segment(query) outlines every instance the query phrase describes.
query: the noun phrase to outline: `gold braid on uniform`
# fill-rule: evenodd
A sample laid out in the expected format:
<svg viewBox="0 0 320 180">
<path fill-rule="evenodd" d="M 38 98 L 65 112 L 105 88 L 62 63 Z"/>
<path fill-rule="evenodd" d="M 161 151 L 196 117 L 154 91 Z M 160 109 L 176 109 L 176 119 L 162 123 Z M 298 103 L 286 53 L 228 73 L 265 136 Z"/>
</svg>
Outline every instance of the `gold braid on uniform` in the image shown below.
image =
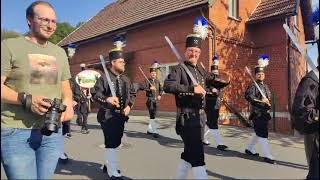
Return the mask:
<svg viewBox="0 0 320 180">
<path fill-rule="evenodd" d="M 108 102 L 106 100 L 99 98 L 98 99 L 99 101 L 104 103 Z"/>
</svg>

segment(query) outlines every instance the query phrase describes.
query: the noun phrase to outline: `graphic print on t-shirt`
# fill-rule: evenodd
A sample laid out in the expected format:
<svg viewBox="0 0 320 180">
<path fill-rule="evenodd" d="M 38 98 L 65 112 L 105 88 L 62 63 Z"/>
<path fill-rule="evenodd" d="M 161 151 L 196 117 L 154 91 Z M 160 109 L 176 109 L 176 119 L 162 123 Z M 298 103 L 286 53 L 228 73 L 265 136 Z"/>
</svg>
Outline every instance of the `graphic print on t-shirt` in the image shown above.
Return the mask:
<svg viewBox="0 0 320 180">
<path fill-rule="evenodd" d="M 56 58 L 54 56 L 50 56 L 42 54 L 28 54 L 29 61 L 31 68 L 31 73 L 30 84 L 57 84 L 58 77 L 57 64 Z"/>
</svg>

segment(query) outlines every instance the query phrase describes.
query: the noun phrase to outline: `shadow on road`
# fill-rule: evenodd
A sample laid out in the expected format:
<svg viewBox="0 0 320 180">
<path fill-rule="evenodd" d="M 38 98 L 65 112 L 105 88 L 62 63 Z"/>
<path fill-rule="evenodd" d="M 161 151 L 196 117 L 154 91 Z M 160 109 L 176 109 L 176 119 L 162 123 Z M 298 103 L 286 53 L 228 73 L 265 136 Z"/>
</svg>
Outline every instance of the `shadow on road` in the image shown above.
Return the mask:
<svg viewBox="0 0 320 180">
<path fill-rule="evenodd" d="M 159 138 L 155 138 L 151 135 L 149 135 L 145 133 L 135 131 L 125 130 L 124 135 L 125 133 L 127 137 L 138 138 L 142 138 L 157 141 L 160 145 L 168 147 L 177 148 L 183 148 L 183 141 L 181 140 L 176 139 L 164 136 L 160 134 L 160 136 Z"/>
<path fill-rule="evenodd" d="M 212 147 L 206 146 L 204 150 L 206 154 L 211 155 L 229 157 L 236 157 L 249 160 L 265 163 L 267 162 L 264 162 L 262 157 L 256 157 L 250 156 L 244 153 L 232 150 L 225 151 L 221 151 L 217 149 Z M 309 167 L 305 165 L 288 162 L 277 160 L 276 159 L 276 164 L 281 166 L 285 166 L 298 169 L 302 169 L 307 170 L 308 168 Z"/>
<path fill-rule="evenodd" d="M 270 135 L 268 139 L 272 140 L 276 140 L 278 145 L 282 146 L 283 147 L 289 147 L 294 145 L 295 144 L 303 144 L 303 138 L 299 137 L 289 136 L 291 135 L 278 134 L 272 133 L 272 135 Z M 252 135 L 253 131 L 251 128 L 247 128 L 230 126 L 225 126 L 227 130 L 228 131 L 224 131 L 224 137 L 235 138 L 246 139 Z"/>
<path fill-rule="evenodd" d="M 233 180 L 237 179 L 232 177 L 221 175 L 222 174 L 218 174 L 207 169 L 206 171 L 208 175 L 209 176 L 214 177 L 218 179 L 229 180 Z"/>
<path fill-rule="evenodd" d="M 83 176 L 88 178 L 89 179 L 109 179 L 109 178 L 108 174 L 103 172 L 102 169 L 102 165 L 97 163 L 92 162 L 80 161 L 72 159 L 71 159 L 68 164 L 58 164 L 56 170 L 55 169 L 55 174 L 68 175 L 73 176 L 71 175 L 78 176 Z M 124 179 L 127 180 L 132 179 L 124 176 L 123 176 Z"/>
<path fill-rule="evenodd" d="M 104 179 L 109 176 L 108 175 L 103 173 L 101 168 L 101 164 L 96 163 L 92 162 L 80 161 L 72 159 L 69 160 L 68 164 L 58 164 L 55 172 L 56 174 L 69 175 L 75 175 L 84 176 L 90 179 Z"/>
</svg>

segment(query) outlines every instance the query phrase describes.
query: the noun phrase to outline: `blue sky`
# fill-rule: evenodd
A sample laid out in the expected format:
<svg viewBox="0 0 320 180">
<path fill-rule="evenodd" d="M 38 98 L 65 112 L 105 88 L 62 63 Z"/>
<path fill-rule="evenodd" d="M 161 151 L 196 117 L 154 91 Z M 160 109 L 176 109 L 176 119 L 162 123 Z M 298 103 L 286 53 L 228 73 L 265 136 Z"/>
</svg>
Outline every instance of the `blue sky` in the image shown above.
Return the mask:
<svg viewBox="0 0 320 180">
<path fill-rule="evenodd" d="M 60 22 L 68 22 L 74 26 L 79 22 L 88 20 L 95 15 L 104 7 L 109 4 L 117 0 L 48 0 L 54 7 L 56 11 L 58 20 Z M 9 30 L 13 30 L 20 33 L 24 33 L 28 31 L 28 29 L 25 17 L 25 9 L 35 0 L 1 0 L 1 28 Z M 308 53 L 311 58 L 316 62 L 317 53 L 317 49 L 315 45 L 314 46 L 308 45 Z M 318 0 L 312 0 L 313 7 L 319 7 L 319 3 Z"/>
<path fill-rule="evenodd" d="M 47 0 L 52 4 L 56 11 L 57 17 L 58 22 L 68 22 L 72 25 L 75 26 L 78 22 L 82 21 L 86 21 L 98 13 L 102 8 L 116 0 Z M 28 29 L 25 17 L 25 11 L 28 6 L 36 0 L 1 0 L 1 28 L 17 31 L 16 32 L 24 33 L 28 31 Z"/>
</svg>

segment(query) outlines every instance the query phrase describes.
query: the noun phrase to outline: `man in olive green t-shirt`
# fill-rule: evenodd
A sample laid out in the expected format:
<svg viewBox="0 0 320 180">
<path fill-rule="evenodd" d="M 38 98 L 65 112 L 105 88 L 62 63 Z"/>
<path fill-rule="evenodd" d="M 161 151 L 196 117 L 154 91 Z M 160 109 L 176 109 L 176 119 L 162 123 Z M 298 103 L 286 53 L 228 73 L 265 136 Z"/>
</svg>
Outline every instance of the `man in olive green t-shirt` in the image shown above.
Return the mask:
<svg viewBox="0 0 320 180">
<path fill-rule="evenodd" d="M 27 8 L 26 15 L 27 20 L 30 31 L 26 36 L 15 38 L 5 40 L 1 42 L 1 159 L 8 179 L 45 179 L 52 178 L 60 155 L 63 147 L 63 140 L 60 128 L 58 133 L 53 133 L 49 136 L 42 135 L 40 130 L 44 123 L 44 116 L 51 104 L 42 100 L 45 98 L 52 99 L 57 98 L 62 99 L 62 103 L 66 106 L 66 111 L 61 114 L 61 121 L 69 120 L 73 117 L 72 96 L 69 80 L 71 78 L 68 61 L 65 51 L 61 48 L 49 42 L 48 39 L 52 36 L 56 29 L 56 17 L 54 9 L 49 3 L 42 1 L 36 1 Z"/>
</svg>

